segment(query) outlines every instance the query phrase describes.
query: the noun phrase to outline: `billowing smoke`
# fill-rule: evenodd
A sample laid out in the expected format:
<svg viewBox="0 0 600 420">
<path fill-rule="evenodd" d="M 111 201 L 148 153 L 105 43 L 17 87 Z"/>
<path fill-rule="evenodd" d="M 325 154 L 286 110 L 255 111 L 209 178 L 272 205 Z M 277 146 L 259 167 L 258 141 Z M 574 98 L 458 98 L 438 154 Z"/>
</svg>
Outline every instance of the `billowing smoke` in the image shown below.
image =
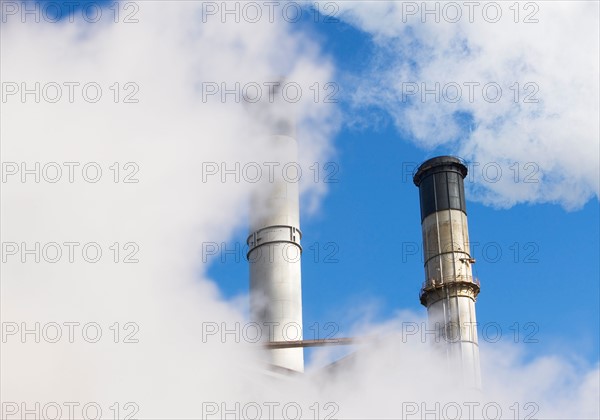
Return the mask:
<svg viewBox="0 0 600 420">
<path fill-rule="evenodd" d="M 112 402 L 119 402 L 122 417 L 132 413 L 133 407 L 123 405 L 133 401 L 141 408 L 136 418 L 173 418 L 200 417 L 201 402 L 237 398 L 250 388 L 244 368 L 261 365 L 252 346 L 238 347 L 202 339 L 203 327 L 223 324 L 230 328 L 245 322 L 244 312 L 221 298 L 217 286 L 206 278 L 201 244 L 222 241 L 245 224 L 248 199 L 255 188 L 253 167 L 266 171 L 265 162 L 277 161 L 264 139 L 268 123 L 255 118 L 243 101 L 266 100 L 275 93 L 274 84 L 283 73 L 292 84 L 287 94 L 295 102 L 294 83 L 304 91 L 294 109 L 302 131 L 303 151 L 299 164 L 306 169 L 309 162 L 322 161 L 330 152 L 329 141 L 337 123 L 333 107 L 312 101 L 308 87 L 331 80 L 332 65 L 309 39 L 295 33 L 281 21 L 256 24 L 222 24 L 219 17 L 203 15 L 202 3 L 127 3 L 104 8 L 99 22 L 90 24 L 94 9 L 75 11 L 73 19 L 36 23 L 32 15 L 21 24 L 21 13 L 4 15 L 7 22 L 2 24 L 2 154 L 4 178 L 2 188 L 2 240 L 6 259 L 2 268 L 1 310 L 5 339 L 2 345 L 2 400 L 8 402 L 66 402 L 100 402 L 105 418 L 113 418 Z M 306 182 L 303 189 L 307 203 L 317 202 L 324 186 Z"/>
<path fill-rule="evenodd" d="M 299 407 L 303 417 L 359 418 L 417 416 L 440 401 L 459 402 L 464 417 L 468 410 L 443 374 L 443 363 L 422 344 L 421 327 L 407 337 L 406 326 L 423 325 L 419 316 L 403 312 L 385 324 L 358 326 L 347 334 L 379 336 L 330 372 L 310 368 L 304 377 L 281 377 L 264 369 L 258 349 L 246 340 L 206 333 L 248 323 L 240 304 L 223 299 L 215 282 L 207 278 L 201 243 L 226 241 L 238 229 L 244 229 L 247 203 L 255 185 L 222 173 L 245 163 L 271 161 L 271 151 L 261 139 L 267 129 L 231 94 L 222 97 L 223 87 L 248 86 L 247 94 L 256 82 L 268 93 L 268 84 L 283 75 L 299 84 L 306 93 L 312 84 L 330 81 L 334 68 L 315 43 L 284 21 L 222 24 L 219 18 L 205 19 L 201 2 L 141 2 L 115 16 L 91 25 L 76 14 L 74 21 L 20 23 L 17 18 L 1 24 L 3 96 L 1 126 L 3 172 L 2 195 L 2 225 L 3 261 L 0 293 L 2 326 L 1 379 L 3 417 L 23 418 L 26 409 L 43 418 L 95 418 L 100 408 L 103 418 L 225 418 L 254 417 L 258 409 L 263 418 L 294 418 Z M 515 348 L 486 348 L 482 351 L 484 384 L 490 392 L 476 398 L 501 404 L 504 417 L 515 418 L 509 407 L 518 402 L 521 416 L 536 410 L 539 417 L 598 417 L 598 368 L 550 358 L 526 362 Z M 333 152 L 331 141 L 339 121 L 336 109 L 303 96 L 294 111 L 299 122 L 300 164 L 324 160 Z M 324 186 L 308 183 L 302 186 L 304 202 L 316 208 Z M 315 364 L 325 365 L 337 358 L 337 350 L 325 349 L 314 356 Z M 125 23 L 125 15 L 138 22 Z"/>
<path fill-rule="evenodd" d="M 376 50 L 373 60 L 363 74 L 355 75 L 357 87 L 353 99 L 362 115 L 364 106 L 373 106 L 385 110 L 402 133 L 424 149 L 441 151 L 462 156 L 471 163 L 476 180 L 472 198 L 494 206 L 509 207 L 518 203 L 558 203 L 568 209 L 578 208 L 600 194 L 599 173 L 599 42 L 598 38 L 599 6 L 597 2 L 437 2 L 431 3 L 400 1 L 396 2 L 340 2 L 342 19 L 371 35 Z"/>
</svg>

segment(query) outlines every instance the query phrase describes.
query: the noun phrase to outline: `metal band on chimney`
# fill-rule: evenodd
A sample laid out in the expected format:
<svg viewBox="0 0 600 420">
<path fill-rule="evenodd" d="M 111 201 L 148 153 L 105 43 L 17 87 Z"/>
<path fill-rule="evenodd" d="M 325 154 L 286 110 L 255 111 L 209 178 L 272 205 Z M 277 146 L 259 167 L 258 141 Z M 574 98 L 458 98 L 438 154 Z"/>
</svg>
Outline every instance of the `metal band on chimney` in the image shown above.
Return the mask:
<svg viewBox="0 0 600 420">
<path fill-rule="evenodd" d="M 480 291 L 480 283 L 478 279 L 465 278 L 463 279 L 458 279 L 448 282 L 436 282 L 434 278 L 424 282 L 419 293 L 419 298 L 422 305 L 427 306 L 440 300 L 450 297 L 456 297 L 458 296 L 470 298 L 475 302 Z"/>
<path fill-rule="evenodd" d="M 285 243 L 296 245 L 302 254 L 302 247 L 300 243 L 302 233 L 299 228 L 288 225 L 276 225 L 270 226 L 258 230 L 249 235 L 247 242 L 249 249 L 247 253 L 247 259 L 249 259 L 251 252 L 260 247 L 268 244 Z"/>
</svg>

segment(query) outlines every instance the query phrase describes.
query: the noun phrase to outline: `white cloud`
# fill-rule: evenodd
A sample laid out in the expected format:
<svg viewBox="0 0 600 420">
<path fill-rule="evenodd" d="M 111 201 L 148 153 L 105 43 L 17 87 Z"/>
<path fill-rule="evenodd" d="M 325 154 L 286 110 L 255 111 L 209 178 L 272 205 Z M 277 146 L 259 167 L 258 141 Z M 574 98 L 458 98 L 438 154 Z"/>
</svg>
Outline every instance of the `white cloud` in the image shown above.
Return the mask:
<svg viewBox="0 0 600 420">
<path fill-rule="evenodd" d="M 223 104 L 219 94 L 202 101 L 202 83 L 270 83 L 283 74 L 307 90 L 294 110 L 301 126 L 302 167 L 325 161 L 331 152 L 329 143 L 336 127 L 334 109 L 330 105 L 313 103 L 307 87 L 330 80 L 331 65 L 316 46 L 283 23 L 222 24 L 217 16 L 202 24 L 201 3 L 139 2 L 138 23 L 86 24 L 80 16 L 72 23 L 20 23 L 17 16 L 2 25 L 2 85 L 40 82 L 41 102 L 28 95 L 24 104 L 19 93 L 7 97 L 2 105 L 1 138 L 3 163 L 24 161 L 31 168 L 56 161 L 64 174 L 57 184 L 45 180 L 54 177 L 53 170 L 43 176 L 39 184 L 30 176 L 21 184 L 19 175 L 10 176 L 2 186 L 2 242 L 60 244 L 64 254 L 57 264 L 20 262 L 20 255 L 11 256 L 3 267 L 0 297 L 3 323 L 98 322 L 104 335 L 99 343 L 89 344 L 82 338 L 78 328 L 75 343 L 69 343 L 65 336 L 58 344 L 21 342 L 19 333 L 2 344 L 2 401 L 100 401 L 105 413 L 115 400 L 139 402 L 141 413 L 158 419 L 198 416 L 199 400 L 240 394 L 249 382 L 244 379 L 243 366 L 259 365 L 260 359 L 250 346 L 238 352 L 239 346 L 202 343 L 202 323 L 244 323 L 245 313 L 223 300 L 216 285 L 206 277 L 206 264 L 203 264 L 202 243 L 226 241 L 235 229 L 243 228 L 249 194 L 257 188 L 250 182 L 236 182 L 231 174 L 223 184 L 218 174 L 203 182 L 203 161 L 235 169 L 236 162 L 272 162 L 276 158 L 261 139 L 266 129 L 231 94 Z M 96 264 L 83 261 L 80 246 L 70 264 L 64 242 L 99 243 L 104 257 Z M 82 180 L 81 169 L 86 162 L 96 162 L 104 172 L 96 184 Z M 81 86 L 92 81 L 102 88 L 102 97 L 96 104 L 83 99 Z M 303 183 L 303 191 L 308 202 L 318 203 L 324 184 Z M 128 241 L 139 245 L 137 265 L 121 262 L 135 247 L 123 248 Z M 124 323 L 137 322 L 137 344 L 123 344 L 126 335 L 135 331 Z M 123 183 L 123 178 L 137 168 L 123 165 L 133 161 L 139 170 L 134 184 Z M 66 162 L 78 162 L 73 183 L 68 182 Z M 77 82 L 73 103 L 69 103 L 66 82 Z M 120 183 L 113 183 L 113 162 L 119 162 Z M 63 90 L 63 98 L 53 104 L 55 82 Z M 119 264 L 113 262 L 114 249 L 109 248 L 117 241 L 120 247 Z M 125 95 L 139 88 L 133 97 L 140 103 L 123 103 Z M 120 343 L 113 343 L 115 322 L 120 322 Z M 114 100 L 115 81 L 120 83 L 118 104 Z"/>
<path fill-rule="evenodd" d="M 361 74 L 354 100 L 358 107 L 365 104 L 384 108 L 392 116 L 398 129 L 426 150 L 436 149 L 453 153 L 484 166 L 496 162 L 503 168 L 503 175 L 497 178 L 492 170 L 484 177 L 481 170 L 476 173 L 480 188 L 473 191 L 472 198 L 494 206 L 508 207 L 518 203 L 556 202 L 570 210 L 580 207 L 600 192 L 599 161 L 599 80 L 598 2 L 518 2 L 519 16 L 515 17 L 515 2 L 491 3 L 501 6 L 501 19 L 495 24 L 495 9 L 482 2 L 473 8 L 471 24 L 468 2 L 454 2 L 463 15 L 455 24 L 456 11 L 443 2 L 378 2 L 375 7 L 371 2 L 341 2 L 341 18 L 373 36 L 377 57 L 365 74 Z M 498 83 L 503 90 L 497 103 L 495 88 L 490 84 L 486 95 L 482 88 L 488 83 Z M 422 97 L 425 88 L 443 93 L 438 101 L 432 94 Z M 435 14 L 423 15 L 424 7 L 433 10 L 437 6 L 439 13 Z M 474 99 L 469 99 L 469 82 L 480 83 L 473 87 Z M 467 131 L 458 117 L 469 116 Z M 539 103 L 524 103 L 525 98 L 538 99 Z M 416 86 L 419 94 L 409 95 Z M 524 23 L 537 18 L 538 23 Z M 460 95 L 454 84 L 462 89 Z"/>
</svg>

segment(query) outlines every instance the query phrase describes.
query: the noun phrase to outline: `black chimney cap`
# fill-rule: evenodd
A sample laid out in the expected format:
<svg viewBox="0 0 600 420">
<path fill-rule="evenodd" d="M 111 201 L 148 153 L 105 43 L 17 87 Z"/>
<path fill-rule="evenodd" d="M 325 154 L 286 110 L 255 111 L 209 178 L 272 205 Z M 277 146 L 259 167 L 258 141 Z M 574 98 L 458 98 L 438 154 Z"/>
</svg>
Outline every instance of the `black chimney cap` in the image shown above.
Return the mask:
<svg viewBox="0 0 600 420">
<path fill-rule="evenodd" d="M 419 187 L 424 177 L 433 173 L 450 171 L 459 173 L 464 180 L 468 172 L 467 166 L 464 164 L 462 159 L 452 156 L 440 156 L 429 159 L 420 165 L 413 178 L 414 184 Z"/>
</svg>

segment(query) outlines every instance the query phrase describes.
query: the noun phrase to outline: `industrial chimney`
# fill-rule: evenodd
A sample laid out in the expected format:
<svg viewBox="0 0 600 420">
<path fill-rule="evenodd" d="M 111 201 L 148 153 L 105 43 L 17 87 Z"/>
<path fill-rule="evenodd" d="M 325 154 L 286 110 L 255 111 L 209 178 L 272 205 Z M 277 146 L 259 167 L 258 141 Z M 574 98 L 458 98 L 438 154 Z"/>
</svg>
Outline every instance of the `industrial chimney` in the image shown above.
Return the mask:
<svg viewBox="0 0 600 420">
<path fill-rule="evenodd" d="M 473 278 L 471 265 L 475 262 L 470 253 L 464 189 L 464 179 L 467 174 L 467 167 L 457 158 L 449 156 L 443 156 L 430 159 L 420 165 L 412 180 L 419 189 L 424 258 L 425 278 L 420 294 L 420 302 L 427 307 L 429 328 L 435 331 L 435 344 L 446 354 L 449 365 L 456 377 L 461 378 L 460 385 L 469 389 L 481 389 L 479 352 L 476 326 L 475 301 L 480 290 L 479 281 Z"/>
<path fill-rule="evenodd" d="M 264 341 L 273 342 L 295 341 L 303 339 L 302 326 L 301 261 L 302 248 L 300 242 L 302 235 L 299 224 L 299 178 L 295 172 L 297 165 L 297 143 L 295 137 L 295 121 L 290 105 L 276 102 L 267 104 L 259 104 L 259 116 L 269 128 L 269 147 L 274 161 L 268 163 L 272 170 L 252 199 L 250 214 L 250 233 L 247 239 L 248 251 L 247 255 L 250 269 L 250 319 L 261 327 Z M 269 364 L 299 372 L 304 372 L 303 348 L 295 348 L 267 349 Z"/>
</svg>

